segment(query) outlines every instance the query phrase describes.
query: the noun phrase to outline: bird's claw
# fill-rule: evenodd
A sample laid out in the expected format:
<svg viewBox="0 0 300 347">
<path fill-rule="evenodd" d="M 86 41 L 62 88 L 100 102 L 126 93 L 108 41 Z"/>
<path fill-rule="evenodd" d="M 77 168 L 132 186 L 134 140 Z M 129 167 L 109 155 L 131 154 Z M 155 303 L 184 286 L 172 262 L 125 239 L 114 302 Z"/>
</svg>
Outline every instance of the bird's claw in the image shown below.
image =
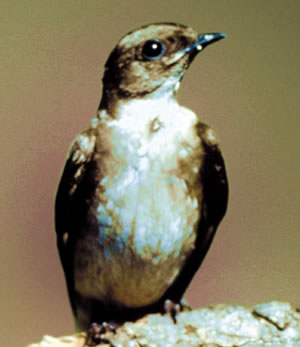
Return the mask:
<svg viewBox="0 0 300 347">
<path fill-rule="evenodd" d="M 93 324 L 92 322 L 87 332 L 86 345 L 87 346 L 95 346 L 101 343 L 105 343 L 109 342 L 107 335 L 107 333 L 115 333 L 116 331 L 117 325 L 113 322 L 104 322 L 100 324 L 94 322 Z"/>
<path fill-rule="evenodd" d="M 182 302 L 178 303 L 174 303 L 174 302 L 168 299 L 164 301 L 164 311 L 166 315 L 170 316 L 170 317 L 173 321 L 175 325 L 177 321 L 177 317 L 180 312 L 182 312 L 183 308 L 183 306 Z"/>
</svg>

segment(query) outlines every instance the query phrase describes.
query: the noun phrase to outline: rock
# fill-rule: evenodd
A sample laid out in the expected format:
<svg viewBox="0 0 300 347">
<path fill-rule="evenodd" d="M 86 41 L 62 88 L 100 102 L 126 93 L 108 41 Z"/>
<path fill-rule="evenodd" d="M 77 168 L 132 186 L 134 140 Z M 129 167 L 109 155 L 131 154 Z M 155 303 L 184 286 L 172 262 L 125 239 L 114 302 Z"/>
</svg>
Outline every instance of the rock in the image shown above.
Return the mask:
<svg viewBox="0 0 300 347">
<path fill-rule="evenodd" d="M 106 341 L 98 346 L 133 347 L 199 346 L 208 347 L 220 346 L 229 347 L 234 346 L 253 347 L 258 346 L 275 347 L 284 346 L 293 347 L 300 346 L 300 310 L 295 309 L 288 303 L 273 302 L 257 305 L 250 309 L 240 306 L 234 306 L 222 304 L 205 308 L 180 313 L 176 324 L 167 316 L 156 314 L 146 316 L 136 322 L 128 322 L 116 330 L 116 335 L 111 332 L 105 335 Z M 70 336 L 55 338 L 46 335 L 39 344 L 33 344 L 27 347 L 83 347 L 86 336 L 84 332 Z"/>
</svg>

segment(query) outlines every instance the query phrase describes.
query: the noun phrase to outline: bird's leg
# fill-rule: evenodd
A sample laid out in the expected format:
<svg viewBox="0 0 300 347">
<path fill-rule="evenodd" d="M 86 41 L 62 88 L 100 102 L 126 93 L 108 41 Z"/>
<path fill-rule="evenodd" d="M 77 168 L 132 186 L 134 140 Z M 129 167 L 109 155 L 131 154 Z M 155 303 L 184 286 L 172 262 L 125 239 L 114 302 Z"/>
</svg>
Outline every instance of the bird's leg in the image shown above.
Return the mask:
<svg viewBox="0 0 300 347">
<path fill-rule="evenodd" d="M 183 311 L 183 302 L 177 303 L 174 302 L 168 299 L 164 301 L 164 313 L 168 315 L 173 321 L 175 325 L 176 323 L 178 314 Z"/>
<path fill-rule="evenodd" d="M 88 346 L 95 346 L 101 343 L 109 343 L 109 341 L 108 336 L 104 336 L 108 333 L 115 333 L 118 326 L 118 324 L 114 322 L 103 322 L 100 324 L 93 322 L 90 326 L 87 332 L 87 336 L 85 345 Z"/>
<path fill-rule="evenodd" d="M 192 308 L 185 299 L 181 299 L 179 303 L 175 303 L 175 302 L 169 299 L 166 299 L 164 302 L 163 310 L 164 314 L 168 314 L 173 321 L 175 325 L 177 321 L 178 314 L 184 311 L 185 312 L 190 311 L 193 309 Z"/>
</svg>

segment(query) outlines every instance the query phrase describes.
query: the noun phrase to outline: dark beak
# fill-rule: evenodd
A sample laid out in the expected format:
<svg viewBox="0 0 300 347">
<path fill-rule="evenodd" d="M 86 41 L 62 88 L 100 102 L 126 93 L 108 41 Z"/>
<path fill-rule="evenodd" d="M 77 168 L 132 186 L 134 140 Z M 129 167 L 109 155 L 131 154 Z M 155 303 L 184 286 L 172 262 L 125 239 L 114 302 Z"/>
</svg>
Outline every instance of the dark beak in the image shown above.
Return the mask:
<svg viewBox="0 0 300 347">
<path fill-rule="evenodd" d="M 186 53 L 190 52 L 196 49 L 196 50 L 200 51 L 210 44 L 218 41 L 226 37 L 226 35 L 222 33 L 207 33 L 205 34 L 200 34 L 198 37 L 198 41 L 192 45 L 185 48 L 184 51 Z"/>
</svg>

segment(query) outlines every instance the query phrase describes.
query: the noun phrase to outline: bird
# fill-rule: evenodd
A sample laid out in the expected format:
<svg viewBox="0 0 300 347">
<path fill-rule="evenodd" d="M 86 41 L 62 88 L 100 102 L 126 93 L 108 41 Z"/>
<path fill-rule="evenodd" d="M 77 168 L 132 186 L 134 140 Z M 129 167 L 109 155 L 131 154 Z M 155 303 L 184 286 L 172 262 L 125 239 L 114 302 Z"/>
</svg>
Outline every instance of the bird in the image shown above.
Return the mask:
<svg viewBox="0 0 300 347">
<path fill-rule="evenodd" d="M 130 32 L 121 38 L 109 56 L 104 69 L 102 96 L 96 115 L 89 123 L 88 128 L 77 136 L 71 145 L 59 183 L 55 201 L 55 224 L 58 249 L 77 331 L 87 330 L 92 323 L 133 321 L 149 313 L 164 312 L 166 302 L 179 305 L 187 288 L 209 249 L 216 231 L 227 210 L 228 200 L 228 183 L 225 165 L 216 133 L 193 111 L 179 104 L 178 92 L 182 79 L 194 58 L 207 46 L 224 38 L 222 33 L 199 34 L 190 27 L 181 24 L 165 22 L 145 25 Z"/>
</svg>

